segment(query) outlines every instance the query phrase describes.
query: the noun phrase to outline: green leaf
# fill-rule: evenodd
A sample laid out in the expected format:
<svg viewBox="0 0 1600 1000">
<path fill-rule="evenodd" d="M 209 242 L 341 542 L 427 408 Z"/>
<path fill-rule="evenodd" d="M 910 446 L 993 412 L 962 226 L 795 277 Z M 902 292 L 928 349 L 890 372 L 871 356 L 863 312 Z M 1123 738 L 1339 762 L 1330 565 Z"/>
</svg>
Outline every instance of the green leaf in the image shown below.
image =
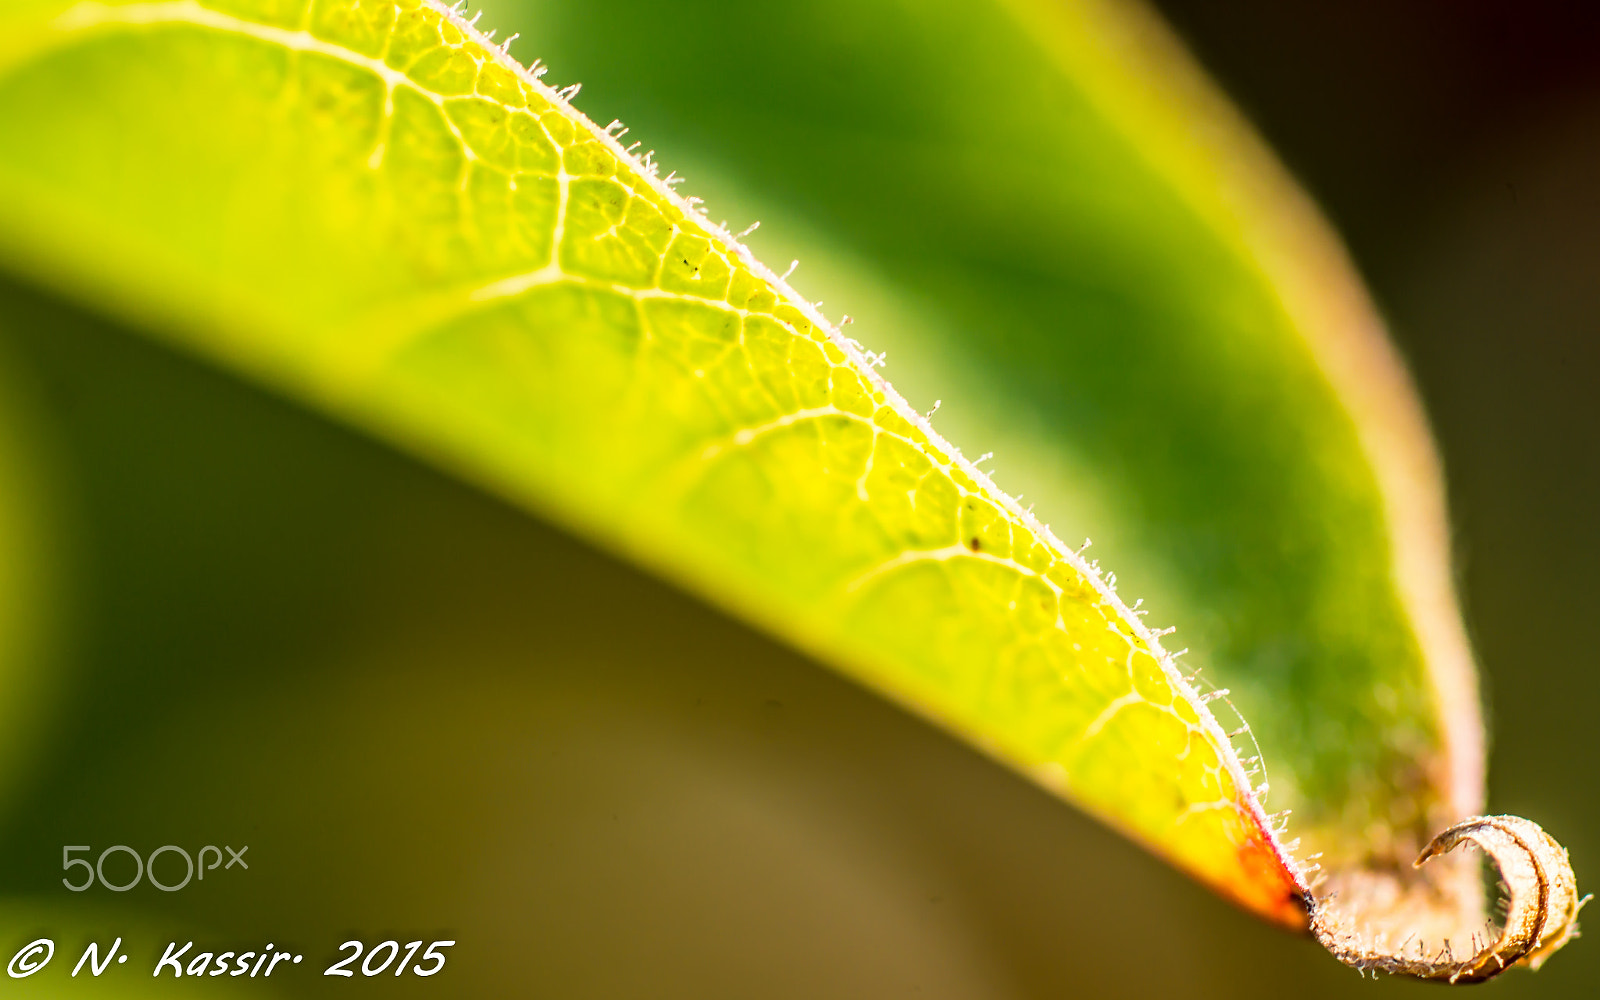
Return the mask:
<svg viewBox="0 0 1600 1000">
<path fill-rule="evenodd" d="M 7 265 L 389 438 L 604 543 L 801 646 L 986 749 L 1271 920 L 1304 927 L 1312 887 L 1263 806 L 1293 809 L 1301 848 L 1351 885 L 1409 858 L 1440 828 L 1482 808 L 1482 743 L 1470 660 L 1450 591 L 1438 473 L 1411 391 L 1342 255 L 1299 196 L 1162 34 L 1136 11 L 1087 4 L 803 3 L 782 13 L 615 2 L 563 6 L 527 37 L 607 80 L 613 96 L 703 159 L 712 187 L 789 215 L 830 287 L 866 304 L 859 335 L 896 357 L 897 393 L 863 349 L 643 160 L 470 28 L 429 0 L 166 0 L 129 4 L 11 0 L 0 22 L 0 253 Z M 1045 526 L 1042 515 L 1075 540 L 1083 536 L 1192 648 L 1183 670 L 1114 590 L 1116 582 Z M 1035 507 L 1007 495 L 951 442 L 998 451 L 1000 476 Z M 949 441 L 920 411 L 944 398 Z"/>
</svg>

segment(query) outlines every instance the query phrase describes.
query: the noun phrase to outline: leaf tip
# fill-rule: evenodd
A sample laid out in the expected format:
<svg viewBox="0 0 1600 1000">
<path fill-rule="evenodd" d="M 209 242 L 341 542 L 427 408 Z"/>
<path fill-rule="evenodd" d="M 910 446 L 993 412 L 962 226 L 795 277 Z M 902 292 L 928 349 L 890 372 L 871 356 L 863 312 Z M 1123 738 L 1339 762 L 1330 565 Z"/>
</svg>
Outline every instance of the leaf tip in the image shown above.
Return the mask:
<svg viewBox="0 0 1600 1000">
<path fill-rule="evenodd" d="M 1454 984 L 1486 981 L 1519 964 L 1537 970 L 1549 957 L 1577 935 L 1577 915 L 1589 897 L 1578 898 L 1574 872 L 1566 850 L 1531 820 L 1506 815 L 1473 817 L 1455 824 L 1431 839 L 1411 866 L 1417 875 L 1406 876 L 1402 870 L 1341 873 L 1335 877 L 1341 891 L 1313 901 L 1312 932 L 1335 957 L 1361 970 L 1376 970 Z M 1505 887 L 1506 910 L 1497 927 L 1485 920 L 1476 867 L 1466 855 L 1449 856 L 1462 844 L 1480 849 L 1496 868 Z M 1456 958 L 1456 945 L 1465 940 L 1471 943 L 1465 957 Z"/>
</svg>

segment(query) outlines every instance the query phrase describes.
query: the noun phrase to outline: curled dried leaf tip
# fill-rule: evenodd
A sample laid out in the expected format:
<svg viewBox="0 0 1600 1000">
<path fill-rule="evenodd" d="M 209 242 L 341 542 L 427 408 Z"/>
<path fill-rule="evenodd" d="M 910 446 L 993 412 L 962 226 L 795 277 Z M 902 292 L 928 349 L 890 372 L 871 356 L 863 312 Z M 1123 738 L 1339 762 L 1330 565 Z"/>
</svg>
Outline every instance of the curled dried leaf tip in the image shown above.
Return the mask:
<svg viewBox="0 0 1600 1000">
<path fill-rule="evenodd" d="M 1534 969 L 1577 934 L 1577 914 L 1588 898 L 1578 898 L 1575 876 L 1565 849 L 1533 822 L 1515 816 L 1480 816 L 1461 821 L 1438 835 L 1422 850 L 1413 867 L 1418 869 L 1466 844 L 1480 848 L 1497 869 L 1505 892 L 1505 916 L 1494 924 L 1484 923 L 1475 867 L 1457 855 L 1445 877 L 1408 881 L 1396 873 L 1346 876 L 1338 893 L 1325 895 L 1314 904 L 1312 931 L 1333 954 L 1351 966 L 1452 983 L 1483 982 L 1518 964 Z"/>
</svg>

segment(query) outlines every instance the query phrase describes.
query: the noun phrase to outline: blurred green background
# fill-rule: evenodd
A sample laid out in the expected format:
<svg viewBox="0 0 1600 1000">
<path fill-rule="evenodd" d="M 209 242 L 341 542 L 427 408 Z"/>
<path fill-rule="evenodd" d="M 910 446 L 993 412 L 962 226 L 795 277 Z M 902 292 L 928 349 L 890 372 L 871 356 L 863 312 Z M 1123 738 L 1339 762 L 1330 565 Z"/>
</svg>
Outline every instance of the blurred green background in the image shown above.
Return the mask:
<svg viewBox="0 0 1600 1000">
<path fill-rule="evenodd" d="M 4 777 L 0 878 L 9 895 L 60 904 L 60 845 L 250 843 L 251 872 L 177 893 L 98 894 L 86 926 L 113 931 L 148 919 L 227 946 L 271 940 L 325 965 L 345 937 L 457 938 L 447 981 L 295 978 L 295 991 L 582 997 L 969 997 L 1338 995 L 1435 987 L 1361 980 L 1312 945 L 1263 926 L 1011 774 L 816 665 L 591 548 L 384 448 L 36 291 L 0 289 L 1 356 L 34 436 L 23 454 L 52 514 L 49 559 L 60 590 L 54 714 L 32 720 L 31 758 Z M 1582 880 L 1597 852 L 1596 746 L 1585 730 L 1600 705 L 1586 635 L 1600 554 L 1600 395 L 1593 390 L 1600 353 L 1599 20 L 1576 4 L 1344 4 L 1337 7 L 1172 1 L 1161 8 L 1344 231 L 1415 372 L 1448 464 L 1468 618 L 1484 665 L 1493 728 L 1490 808 L 1532 816 L 1570 847 Z M 868 260 L 873 240 L 825 214 L 822 184 L 806 185 L 804 108 L 779 111 L 763 130 L 720 129 L 701 83 L 738 84 L 738 62 L 787 29 L 782 11 L 707 1 L 674 5 L 661 24 L 686 38 L 750 33 L 711 63 L 690 44 L 633 50 L 568 30 L 554 0 L 500 0 L 485 20 L 524 33 L 514 52 L 545 57 L 557 82 L 585 81 L 579 106 L 599 121 L 623 118 L 740 229 L 753 202 L 777 203 Z M 1511 975 L 1487 988 L 1508 994 L 1589 995 L 1600 961 L 1582 941 L 1536 975 Z M 811 66 L 856 112 L 865 145 L 874 126 L 870 66 Z M 764 260 L 803 258 L 809 233 L 770 222 L 750 240 Z M 801 273 L 799 287 L 838 310 L 836 275 Z M 715 167 L 722 191 L 695 184 L 695 160 Z M 863 31 L 841 3 L 838 32 Z"/>
</svg>

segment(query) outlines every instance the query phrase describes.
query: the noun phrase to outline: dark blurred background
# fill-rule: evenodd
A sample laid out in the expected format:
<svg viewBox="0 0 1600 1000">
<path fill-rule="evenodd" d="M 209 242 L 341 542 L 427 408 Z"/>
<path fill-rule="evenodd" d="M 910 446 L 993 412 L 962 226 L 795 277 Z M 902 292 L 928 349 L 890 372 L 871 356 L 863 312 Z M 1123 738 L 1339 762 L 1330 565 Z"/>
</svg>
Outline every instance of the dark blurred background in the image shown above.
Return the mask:
<svg viewBox="0 0 1600 1000">
<path fill-rule="evenodd" d="M 0 829 L 0 877 L 12 892 L 60 902 L 53 860 L 62 843 L 252 843 L 253 876 L 200 892 L 107 901 L 101 929 L 149 918 L 230 946 L 272 939 L 326 965 L 345 936 L 458 938 L 449 982 L 296 979 L 305 993 L 390 991 L 439 996 L 660 997 L 958 997 L 1335 996 L 1437 989 L 1407 982 L 1362 980 L 1307 943 L 1261 925 L 1059 802 L 826 670 L 588 546 L 380 446 L 44 295 L 7 285 L 8 341 L 60 443 L 85 605 L 70 652 L 80 679 Z M 1165 2 L 1165 13 L 1344 233 L 1420 383 L 1448 468 L 1463 589 L 1494 722 L 1490 807 L 1535 817 L 1571 848 L 1581 879 L 1600 873 L 1600 748 L 1589 733 L 1600 707 L 1593 665 L 1600 474 L 1600 190 L 1600 14 L 1587 4 L 1281 3 Z M 1513 974 L 1486 988 L 1502 995 L 1592 996 L 1600 949 L 1579 941 L 1537 975 Z M 628 113 L 598 87 L 582 107 L 601 121 Z M 0 916 L 21 941 L 35 918 Z"/>
</svg>

